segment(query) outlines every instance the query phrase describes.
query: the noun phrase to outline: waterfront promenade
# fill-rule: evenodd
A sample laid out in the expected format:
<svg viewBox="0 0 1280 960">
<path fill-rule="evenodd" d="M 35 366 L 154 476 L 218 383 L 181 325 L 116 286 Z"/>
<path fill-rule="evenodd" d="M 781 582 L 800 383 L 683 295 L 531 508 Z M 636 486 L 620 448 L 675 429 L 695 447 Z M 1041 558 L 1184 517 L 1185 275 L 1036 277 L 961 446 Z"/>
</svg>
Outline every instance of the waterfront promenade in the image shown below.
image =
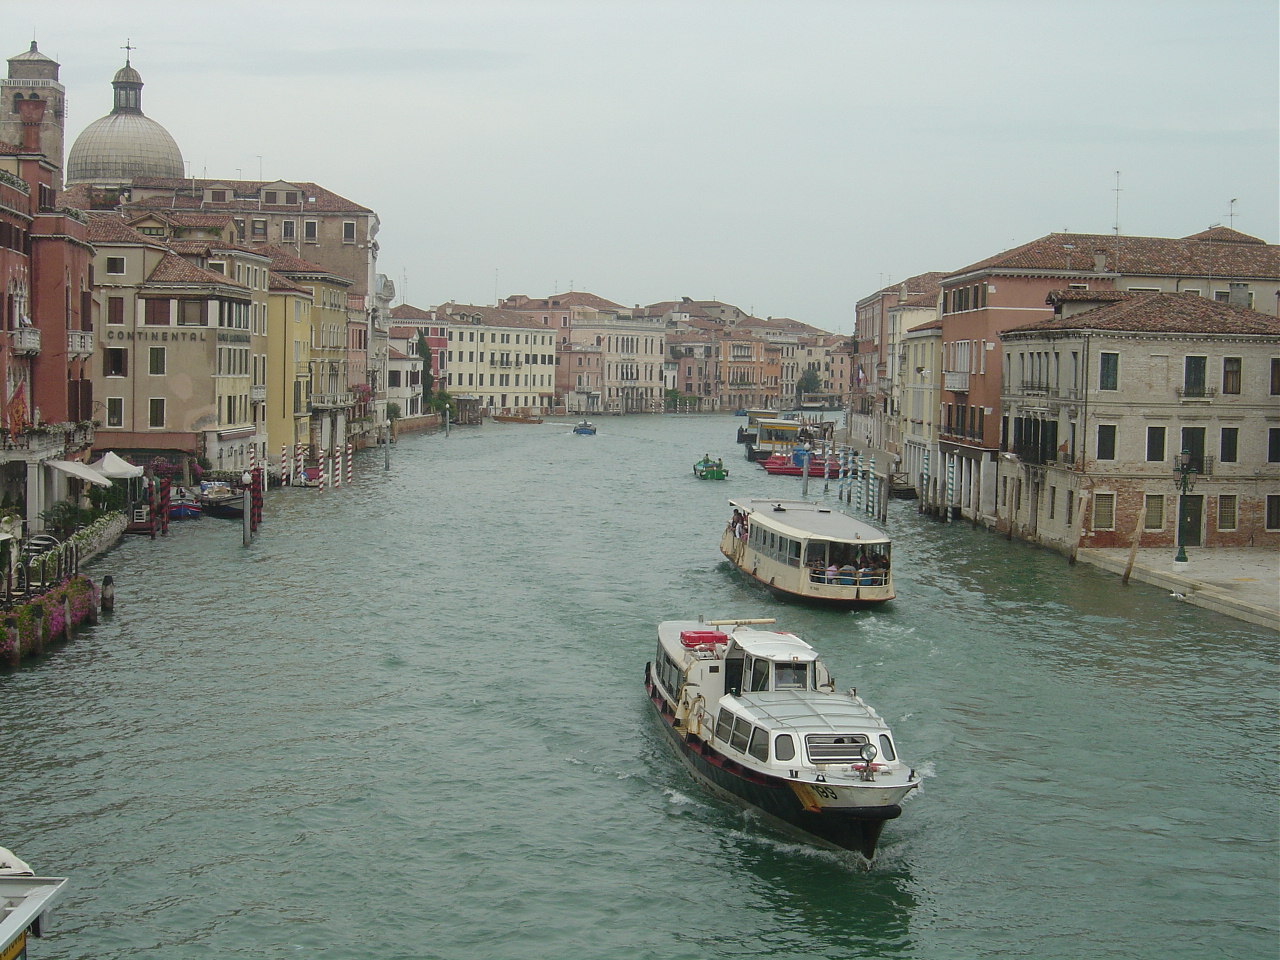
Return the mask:
<svg viewBox="0 0 1280 960">
<path fill-rule="evenodd" d="M 1171 593 L 1170 601 L 1188 602 L 1280 633 L 1280 552 L 1264 548 L 1221 548 L 1188 550 L 1188 563 L 1175 565 L 1169 548 L 1143 548 L 1136 551 L 1130 578 L 1166 589 Z M 1122 575 L 1129 562 L 1130 548 L 1081 548 L 1076 556 L 1079 560 Z"/>
</svg>

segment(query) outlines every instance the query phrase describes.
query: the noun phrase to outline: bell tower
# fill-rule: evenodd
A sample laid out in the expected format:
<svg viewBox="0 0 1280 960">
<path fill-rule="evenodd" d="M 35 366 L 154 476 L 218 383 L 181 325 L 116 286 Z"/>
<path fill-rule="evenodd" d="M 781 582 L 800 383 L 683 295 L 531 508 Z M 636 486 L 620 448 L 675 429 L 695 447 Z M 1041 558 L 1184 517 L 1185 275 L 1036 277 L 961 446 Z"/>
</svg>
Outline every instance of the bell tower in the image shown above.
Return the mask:
<svg viewBox="0 0 1280 960">
<path fill-rule="evenodd" d="M 40 127 L 39 145 L 42 152 L 57 167 L 53 185 L 55 189 L 62 190 L 64 155 L 65 101 L 65 88 L 59 81 L 60 64 L 38 51 L 36 40 L 32 40 L 30 49 L 8 59 L 8 77 L 0 81 L 0 141 L 21 146 L 23 142 L 23 123 L 19 101 L 32 99 L 45 101 L 46 107 Z"/>
</svg>

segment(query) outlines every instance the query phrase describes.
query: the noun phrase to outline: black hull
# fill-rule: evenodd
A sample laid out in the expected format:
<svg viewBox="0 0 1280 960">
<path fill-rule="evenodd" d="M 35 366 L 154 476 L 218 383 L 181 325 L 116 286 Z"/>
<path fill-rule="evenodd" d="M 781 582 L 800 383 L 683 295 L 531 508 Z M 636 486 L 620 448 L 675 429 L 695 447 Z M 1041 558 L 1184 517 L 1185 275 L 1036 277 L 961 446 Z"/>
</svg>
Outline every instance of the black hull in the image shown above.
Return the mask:
<svg viewBox="0 0 1280 960">
<path fill-rule="evenodd" d="M 885 822 L 901 815 L 901 807 L 896 805 L 817 812 L 806 809 L 788 782 L 780 778 L 765 776 L 746 769 L 715 751 L 698 738 L 679 730 L 663 696 L 651 679 L 649 665 L 646 665 L 646 688 L 652 705 L 669 739 L 685 763 L 697 777 L 718 793 L 727 795 L 827 845 L 858 852 L 868 859 L 872 859 Z"/>
<path fill-rule="evenodd" d="M 234 500 L 225 502 L 215 501 L 201 501 L 203 515 L 220 518 L 241 518 L 243 514 L 242 498 L 235 498 Z"/>
</svg>

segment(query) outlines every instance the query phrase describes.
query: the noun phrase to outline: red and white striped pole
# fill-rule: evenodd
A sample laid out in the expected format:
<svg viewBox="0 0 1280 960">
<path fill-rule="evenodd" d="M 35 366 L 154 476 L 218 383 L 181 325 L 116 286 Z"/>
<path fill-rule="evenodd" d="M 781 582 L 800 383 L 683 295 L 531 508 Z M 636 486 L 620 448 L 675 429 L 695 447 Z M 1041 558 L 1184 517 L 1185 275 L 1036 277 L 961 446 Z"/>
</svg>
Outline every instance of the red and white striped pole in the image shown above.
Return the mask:
<svg viewBox="0 0 1280 960">
<path fill-rule="evenodd" d="M 300 483 L 305 479 L 304 469 L 305 465 L 303 447 L 301 442 L 295 443 L 295 467 L 294 474 L 298 479 Z"/>
<path fill-rule="evenodd" d="M 352 471 L 352 444 L 347 442 L 345 449 L 346 480 L 348 484 L 352 483 L 353 476 Z"/>
<path fill-rule="evenodd" d="M 318 487 L 320 492 L 323 493 L 325 489 L 326 483 L 327 461 L 325 456 L 325 452 L 322 448 L 319 452 L 319 468 Z"/>
<path fill-rule="evenodd" d="M 332 459 L 333 471 L 333 486 L 336 488 L 342 486 L 343 477 L 341 457 L 339 450 L 336 446 L 330 449 L 330 454 Z"/>
<path fill-rule="evenodd" d="M 282 444 L 280 458 L 281 486 L 289 485 L 289 472 L 288 449 L 287 444 Z"/>
<path fill-rule="evenodd" d="M 250 444 L 248 454 L 248 470 L 252 473 L 256 468 L 256 442 Z"/>
</svg>

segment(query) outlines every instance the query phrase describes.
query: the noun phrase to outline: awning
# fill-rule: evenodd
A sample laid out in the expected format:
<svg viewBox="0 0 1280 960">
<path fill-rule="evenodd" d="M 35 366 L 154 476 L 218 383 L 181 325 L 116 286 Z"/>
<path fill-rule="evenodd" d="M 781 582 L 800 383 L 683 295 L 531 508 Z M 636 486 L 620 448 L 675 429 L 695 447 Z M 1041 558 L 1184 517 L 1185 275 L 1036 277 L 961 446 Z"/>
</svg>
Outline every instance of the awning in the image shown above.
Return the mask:
<svg viewBox="0 0 1280 960">
<path fill-rule="evenodd" d="M 111 487 L 111 480 L 84 463 L 73 461 L 46 461 L 47 465 L 55 469 L 88 482 L 107 487 Z"/>
<path fill-rule="evenodd" d="M 145 468 L 129 463 L 109 450 L 98 460 L 89 465 L 94 470 L 109 478 L 116 479 L 122 479 L 142 476 Z"/>
</svg>

